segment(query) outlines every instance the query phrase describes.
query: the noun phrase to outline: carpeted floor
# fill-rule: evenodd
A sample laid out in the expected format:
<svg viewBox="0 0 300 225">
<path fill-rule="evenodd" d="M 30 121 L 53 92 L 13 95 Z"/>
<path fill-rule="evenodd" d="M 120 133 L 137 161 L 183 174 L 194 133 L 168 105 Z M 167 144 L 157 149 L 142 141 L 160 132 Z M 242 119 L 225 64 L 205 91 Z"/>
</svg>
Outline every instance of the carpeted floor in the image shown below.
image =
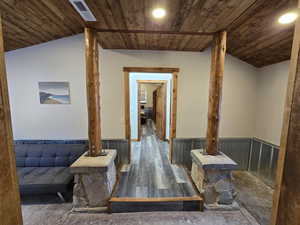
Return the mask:
<svg viewBox="0 0 300 225">
<path fill-rule="evenodd" d="M 238 192 L 238 201 L 242 207 L 240 211 L 216 211 L 194 212 L 162 212 L 140 213 L 105 214 L 98 214 L 70 213 L 72 206 L 70 202 L 62 204 L 57 196 L 34 197 L 23 198 L 22 210 L 24 221 L 24 225 L 148 225 L 152 224 L 157 225 L 239 225 L 268 225 L 271 212 L 273 190 L 254 176 L 247 172 L 234 172 L 234 182 Z"/>
<path fill-rule="evenodd" d="M 268 225 L 270 222 L 271 213 L 272 207 L 272 203 L 273 189 L 268 186 L 255 176 L 247 172 L 236 171 L 234 174 L 234 179 L 235 177 L 234 183 L 238 193 L 238 200 L 239 204 L 246 208 L 257 221 L 262 225 Z"/>
<path fill-rule="evenodd" d="M 72 207 L 70 203 L 64 203 L 66 204 L 24 205 L 22 206 L 24 225 L 201 225 L 199 224 L 208 225 L 257 225 L 257 223 L 251 222 L 252 218 L 248 216 L 242 211 L 233 211 L 225 212 L 217 211 L 195 212 L 163 212 L 141 213 L 102 214 L 90 214 L 78 213 L 74 214 L 70 213 L 71 207 Z"/>
</svg>

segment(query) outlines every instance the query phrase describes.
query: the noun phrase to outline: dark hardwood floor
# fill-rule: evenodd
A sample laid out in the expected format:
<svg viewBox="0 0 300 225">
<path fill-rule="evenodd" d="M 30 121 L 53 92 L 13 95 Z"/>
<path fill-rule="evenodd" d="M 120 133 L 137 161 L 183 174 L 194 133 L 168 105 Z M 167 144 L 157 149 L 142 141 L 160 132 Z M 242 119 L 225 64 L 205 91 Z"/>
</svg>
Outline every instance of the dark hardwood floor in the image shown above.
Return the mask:
<svg viewBox="0 0 300 225">
<path fill-rule="evenodd" d="M 141 142 L 132 142 L 132 160 L 131 165 L 124 165 L 121 170 L 120 180 L 113 197 L 126 198 L 150 198 L 183 197 L 189 197 L 198 196 L 189 178 L 184 169 L 176 165 L 171 165 L 168 155 L 169 147 L 167 142 L 162 142 L 156 137 L 153 124 L 151 120 L 148 120 L 146 125 L 142 126 L 142 133 Z"/>
</svg>

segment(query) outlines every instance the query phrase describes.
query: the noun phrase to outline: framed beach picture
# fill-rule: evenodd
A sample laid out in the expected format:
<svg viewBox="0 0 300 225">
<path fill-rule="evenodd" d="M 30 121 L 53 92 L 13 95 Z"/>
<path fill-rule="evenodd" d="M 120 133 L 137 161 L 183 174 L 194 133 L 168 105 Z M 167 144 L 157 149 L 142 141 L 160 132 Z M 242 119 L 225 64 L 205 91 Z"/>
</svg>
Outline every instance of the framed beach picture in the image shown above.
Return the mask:
<svg viewBox="0 0 300 225">
<path fill-rule="evenodd" d="M 40 104 L 70 104 L 70 93 L 69 82 L 39 82 L 39 88 Z"/>
</svg>

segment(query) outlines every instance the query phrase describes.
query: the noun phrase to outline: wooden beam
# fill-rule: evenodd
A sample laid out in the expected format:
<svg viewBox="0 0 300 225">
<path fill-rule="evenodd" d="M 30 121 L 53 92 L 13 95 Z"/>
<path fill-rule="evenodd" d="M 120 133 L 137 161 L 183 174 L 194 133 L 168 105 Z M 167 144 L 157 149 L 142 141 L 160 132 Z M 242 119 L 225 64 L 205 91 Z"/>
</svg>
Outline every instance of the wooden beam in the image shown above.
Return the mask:
<svg viewBox="0 0 300 225">
<path fill-rule="evenodd" d="M 87 97 L 88 113 L 88 123 L 89 145 L 89 155 L 93 157 L 98 156 L 102 154 L 101 129 L 100 106 L 100 84 L 99 65 L 98 56 L 99 54 L 98 49 L 98 45 L 95 31 L 89 28 L 85 28 L 85 40 L 86 72 Z"/>
<path fill-rule="evenodd" d="M 211 71 L 209 87 L 208 115 L 207 134 L 206 140 L 207 144 L 206 152 L 210 155 L 214 155 L 218 154 L 219 134 L 220 110 L 221 106 L 222 94 L 223 79 L 224 69 L 225 56 L 226 52 L 226 44 L 227 32 L 223 31 L 215 35 L 213 43 L 211 58 Z"/>
<path fill-rule="evenodd" d="M 0 17 L 0 163 L 0 197 L 1 201 L 0 206 L 0 224 L 7 225 L 23 225 L 22 219 L 20 201 L 19 187 L 16 172 L 16 166 L 12 132 L 11 119 L 8 91 L 6 72 L 4 54 L 3 34 L 2 30 L 1 19 Z"/>
<path fill-rule="evenodd" d="M 285 105 L 280 147 L 279 157 L 277 165 L 277 169 L 275 189 L 273 200 L 272 220 L 271 225 L 299 225 L 300 217 L 300 137 L 300 90 L 300 19 L 296 23 L 291 57 L 289 74 L 287 92 Z M 298 7 L 300 7 L 300 0 L 298 2 Z"/>
<path fill-rule="evenodd" d="M 91 23 L 87 23 L 90 28 L 95 30 L 96 32 L 103 33 L 115 33 L 134 34 L 157 34 L 176 35 L 181 35 L 200 36 L 212 36 L 219 32 L 220 31 L 214 32 L 202 32 L 184 31 L 170 31 L 164 30 L 166 31 L 160 30 L 137 30 L 119 29 L 107 29 L 97 28 L 97 26 L 93 24 L 90 22 Z"/>
<path fill-rule="evenodd" d="M 123 70 L 125 72 L 136 72 L 153 73 L 170 73 L 179 72 L 179 68 L 175 68 L 159 67 L 124 67 Z"/>
</svg>

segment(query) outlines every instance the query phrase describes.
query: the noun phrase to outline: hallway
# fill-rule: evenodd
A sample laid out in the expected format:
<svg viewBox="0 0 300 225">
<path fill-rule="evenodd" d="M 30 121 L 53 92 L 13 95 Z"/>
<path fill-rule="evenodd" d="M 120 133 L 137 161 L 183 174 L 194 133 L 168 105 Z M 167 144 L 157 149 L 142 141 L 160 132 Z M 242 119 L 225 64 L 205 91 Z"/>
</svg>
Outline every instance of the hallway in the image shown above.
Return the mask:
<svg viewBox="0 0 300 225">
<path fill-rule="evenodd" d="M 143 124 L 141 142 L 132 142 L 132 160 L 131 165 L 124 165 L 121 171 L 120 181 L 116 191 L 114 197 L 148 198 L 179 197 L 190 197 L 198 195 L 184 169 L 176 165 L 171 165 L 168 156 L 169 146 L 167 142 L 163 142 L 156 137 L 154 130 L 154 126 L 152 121 L 148 120 L 146 125 Z"/>
</svg>

